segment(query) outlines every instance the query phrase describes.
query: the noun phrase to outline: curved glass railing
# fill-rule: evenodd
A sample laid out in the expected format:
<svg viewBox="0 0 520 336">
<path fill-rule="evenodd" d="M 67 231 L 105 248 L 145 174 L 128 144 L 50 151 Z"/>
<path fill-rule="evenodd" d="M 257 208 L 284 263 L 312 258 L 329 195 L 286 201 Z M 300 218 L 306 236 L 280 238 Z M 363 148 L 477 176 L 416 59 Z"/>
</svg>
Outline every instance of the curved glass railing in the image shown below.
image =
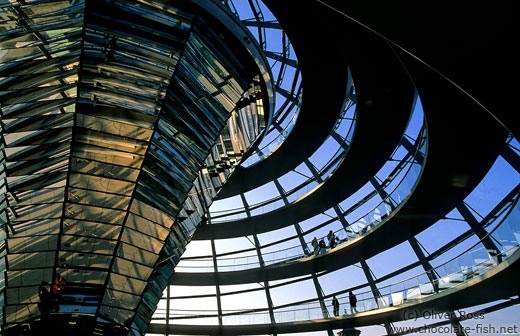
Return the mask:
<svg viewBox="0 0 520 336">
<path fill-rule="evenodd" d="M 339 315 L 350 315 L 362 312 L 388 307 L 397 307 L 402 304 L 413 304 L 424 298 L 433 296 L 448 289 L 456 287 L 484 274 L 506 260 L 520 248 L 520 206 L 518 202 L 518 193 L 516 193 L 514 202 L 510 203 L 509 208 L 502 217 L 496 220 L 497 224 L 488 234 L 455 257 L 425 272 L 398 282 L 378 288 L 379 293 L 375 294 L 370 288 L 362 292 L 355 293 L 357 300 L 356 310 L 352 310 L 348 294 L 337 295 L 340 306 Z M 325 316 L 333 317 L 333 309 L 328 298 L 323 304 L 316 300 L 295 305 L 291 304 L 273 308 L 274 316 L 277 323 L 291 322 L 304 320 L 321 319 Z M 251 309 L 246 311 L 223 312 L 222 317 L 224 325 L 271 323 L 269 312 L 265 309 Z M 205 317 L 210 318 L 217 316 L 215 311 L 197 311 L 197 315 L 190 315 L 188 311 L 170 310 L 171 323 L 190 323 L 190 319 Z M 498 251 L 490 252 L 483 245 L 484 239 L 492 239 L 498 247 Z M 367 283 L 363 288 L 369 287 Z M 435 279 L 431 280 L 432 274 Z"/>
<path fill-rule="evenodd" d="M 406 199 L 413 189 L 419 177 L 421 170 L 421 166 L 416 159 L 417 156 L 424 156 L 426 150 L 427 136 L 424 128 L 420 135 L 416 153 L 412 158 L 408 159 L 405 166 L 402 170 L 405 172 L 400 182 L 395 186 L 394 190 L 377 205 L 350 225 L 351 232 L 347 232 L 344 228 L 334 231 L 334 244 L 331 244 L 329 237 L 325 236 L 317 238 L 316 240 L 326 242 L 325 247 L 323 248 L 313 246 L 312 242 L 307 242 L 306 250 L 300 245 L 295 246 L 288 248 L 262 254 L 263 261 L 265 266 L 291 262 L 315 255 L 318 255 L 343 244 L 353 239 L 369 232 L 378 225 Z M 260 267 L 257 255 L 248 256 L 229 258 L 217 258 L 217 264 L 219 272 L 243 270 Z M 186 263 L 195 263 L 192 265 L 185 265 L 181 262 L 177 267 L 178 270 L 190 272 L 213 272 L 213 262 L 211 257 L 204 257 L 199 259 L 194 258 L 186 259 L 180 259 Z"/>
</svg>

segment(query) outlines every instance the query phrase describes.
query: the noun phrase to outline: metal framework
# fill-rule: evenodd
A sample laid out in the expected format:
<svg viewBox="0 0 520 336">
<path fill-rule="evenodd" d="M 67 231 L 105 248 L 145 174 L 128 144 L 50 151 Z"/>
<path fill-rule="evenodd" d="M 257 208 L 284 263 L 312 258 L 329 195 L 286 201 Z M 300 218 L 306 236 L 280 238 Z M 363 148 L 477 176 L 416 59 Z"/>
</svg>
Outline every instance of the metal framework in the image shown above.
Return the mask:
<svg viewBox="0 0 520 336">
<path fill-rule="evenodd" d="M 468 320 L 456 311 L 483 304 L 476 312 L 484 314 L 501 309 L 515 309 L 520 284 L 520 157 L 519 132 L 495 88 L 481 87 L 479 82 L 500 83 L 500 70 L 476 78 L 474 69 L 489 61 L 502 68 L 495 55 L 505 54 L 507 23 L 492 6 L 453 18 L 446 12 L 416 13 L 413 8 L 382 5 L 379 11 L 364 3 L 329 0 L 33 0 L 0 1 L 0 118 L 2 130 L 0 147 L 0 333 L 7 336 L 53 334 L 100 335 L 252 335 L 318 332 L 353 336 L 367 326 L 377 327 L 383 335 L 403 335 L 420 330 L 401 331 L 409 311 L 446 313 L 447 318 L 428 327 L 451 325 L 455 335 L 463 335 Z M 477 198 L 503 173 L 499 194 L 484 205 Z M 479 32 L 481 12 L 486 14 L 486 33 L 471 35 L 458 21 Z M 454 46 L 436 43 L 438 35 L 461 40 Z M 444 19 L 433 38 L 429 32 L 432 20 Z M 467 11 L 452 4 L 453 14 Z M 256 297 L 264 304 L 244 303 Z M 189 243 L 207 250 L 190 250 Z"/>
</svg>

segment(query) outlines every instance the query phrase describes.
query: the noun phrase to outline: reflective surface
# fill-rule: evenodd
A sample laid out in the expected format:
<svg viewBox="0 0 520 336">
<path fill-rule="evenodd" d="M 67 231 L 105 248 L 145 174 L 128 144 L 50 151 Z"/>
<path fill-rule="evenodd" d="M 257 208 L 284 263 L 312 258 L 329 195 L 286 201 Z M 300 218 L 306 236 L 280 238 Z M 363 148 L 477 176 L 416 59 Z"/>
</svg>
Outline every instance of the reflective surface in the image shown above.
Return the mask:
<svg viewBox="0 0 520 336">
<path fill-rule="evenodd" d="M 94 1 L 41 1 L 2 5 L 1 66 L 2 146 L 2 212 L 4 224 L 2 234 L 2 287 L 3 325 L 7 326 L 40 316 L 38 289 L 43 280 L 48 290 L 55 291 L 54 280 L 62 276 L 67 284 L 59 297 L 54 314 L 87 314 L 120 324 L 131 318 L 136 329 L 144 330 L 173 268 L 219 187 L 266 126 L 262 91 L 269 76 L 262 74 L 242 43 L 211 16 L 188 1 L 178 2 L 175 7 L 154 1 L 118 1 L 109 3 Z"/>
</svg>

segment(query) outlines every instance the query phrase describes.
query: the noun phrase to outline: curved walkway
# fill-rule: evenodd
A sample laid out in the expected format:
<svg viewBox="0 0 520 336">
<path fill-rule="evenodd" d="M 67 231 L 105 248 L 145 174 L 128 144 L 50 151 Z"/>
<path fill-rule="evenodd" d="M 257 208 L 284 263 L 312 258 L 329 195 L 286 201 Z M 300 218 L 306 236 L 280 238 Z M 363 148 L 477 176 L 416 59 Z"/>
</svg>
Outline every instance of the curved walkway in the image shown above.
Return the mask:
<svg viewBox="0 0 520 336">
<path fill-rule="evenodd" d="M 248 283 L 264 280 L 275 280 L 321 271 L 336 269 L 350 265 L 371 257 L 406 240 L 443 217 L 449 211 L 463 200 L 466 194 L 461 193 L 462 186 L 450 180 L 445 181 L 444 187 L 447 191 L 441 188 L 435 189 L 442 183 L 433 176 L 426 180 L 423 175 L 411 197 L 399 205 L 394 212 L 387 217 L 371 231 L 319 256 L 303 258 L 295 262 L 271 265 L 267 267 L 236 271 L 213 273 L 195 273 L 175 272 L 169 283 L 179 285 L 194 284 L 199 285 Z M 472 162 L 468 162 L 467 171 L 476 170 L 474 180 L 466 180 L 471 191 L 476 183 L 480 180 L 487 171 L 486 167 L 475 168 L 468 165 Z M 430 193 L 444 191 L 443 198 L 438 199 L 434 205 L 444 206 L 434 211 Z M 496 154 L 491 152 L 487 163 L 491 165 Z M 458 192 L 460 199 L 454 199 L 449 192 L 454 193 Z M 417 204 L 430 209 L 428 212 L 419 208 Z M 438 171 L 442 174 L 442 166 L 439 162 Z M 496 143 L 497 151 L 502 147 Z M 429 160 L 430 167 L 435 163 Z"/>
<path fill-rule="evenodd" d="M 386 44 L 375 43 L 370 49 L 355 55 L 351 58 L 350 65 L 356 87 L 357 102 L 357 116 L 355 133 L 345 158 L 330 178 L 311 193 L 299 201 L 266 214 L 230 222 L 205 226 L 199 228 L 193 238 L 194 240 L 230 238 L 271 231 L 311 217 L 342 201 L 364 185 L 386 161 L 398 144 L 403 134 L 412 111 L 415 96 L 413 86 L 404 68 Z M 382 57 L 369 57 L 375 54 Z M 367 40 L 367 47 L 371 45 Z M 269 175 L 269 171 L 262 174 Z"/>
<path fill-rule="evenodd" d="M 402 230 L 411 234 L 420 232 L 448 212 L 466 196 L 479 182 L 496 158 L 504 144 L 507 132 L 488 112 L 450 83 L 410 57 L 401 54 L 403 61 L 412 77 L 422 101 L 430 139 L 424 171 L 412 198 L 403 207 L 401 216 L 396 216 L 401 221 Z M 378 161 L 384 154 L 384 146 L 390 144 L 381 135 L 390 129 L 394 131 L 399 125 L 396 120 L 387 121 L 376 117 L 377 123 L 372 122 L 376 114 L 366 113 L 367 99 L 363 94 L 364 82 L 357 79 L 355 70 L 363 70 L 351 61 L 350 64 L 356 85 L 359 111 L 356 130 L 349 153 L 340 167 L 328 181 L 314 192 L 298 202 L 269 213 L 237 221 L 201 227 L 194 236 L 195 240 L 229 238 L 271 231 L 308 218 L 327 209 L 333 204 L 337 204 L 373 175 L 373 168 L 380 166 Z M 376 38 L 369 33 L 366 37 L 360 32 L 354 35 L 375 54 L 378 50 L 372 46 L 383 41 L 369 41 Z M 370 82 L 370 68 L 376 65 L 369 59 L 364 59 L 358 54 L 360 64 L 366 67 L 359 77 Z M 381 107 L 380 114 L 386 113 L 396 119 L 395 114 L 404 115 L 402 105 L 392 114 L 390 107 L 399 107 L 388 100 L 386 105 Z M 397 83 L 399 76 L 393 75 L 391 87 L 406 87 L 407 83 Z M 381 232 L 392 235 L 394 228 L 390 225 Z M 380 100 L 374 97 L 371 107 L 377 106 Z M 371 93 L 377 92 L 377 88 L 371 87 Z M 377 77 L 381 81 L 381 72 Z"/>
<path fill-rule="evenodd" d="M 206 334 L 246 335 L 297 332 L 306 332 L 322 330 L 365 326 L 405 320 L 412 312 L 416 317 L 424 312 L 445 312 L 481 304 L 518 295 L 518 289 L 516 284 L 520 281 L 520 250 L 516 249 L 509 257 L 483 274 L 454 287 L 446 289 L 436 294 L 415 300 L 410 303 L 404 303 L 350 315 L 319 319 L 273 324 L 262 324 L 213 326 L 193 325 L 180 325 L 170 324 L 167 328 L 165 325 L 152 323 L 147 331 L 151 333 L 163 333 L 167 332 L 175 334 L 197 335 Z M 486 290 L 493 287 L 493 291 Z"/>
</svg>

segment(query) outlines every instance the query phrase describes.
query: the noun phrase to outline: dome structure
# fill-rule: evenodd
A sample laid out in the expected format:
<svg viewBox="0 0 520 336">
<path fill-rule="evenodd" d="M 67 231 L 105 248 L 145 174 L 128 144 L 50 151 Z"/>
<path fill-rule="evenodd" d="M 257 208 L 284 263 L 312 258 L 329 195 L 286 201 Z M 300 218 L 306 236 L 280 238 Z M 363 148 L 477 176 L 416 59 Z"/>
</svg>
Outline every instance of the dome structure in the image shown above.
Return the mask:
<svg viewBox="0 0 520 336">
<path fill-rule="evenodd" d="M 365 1 L 307 0 L 174 0 L 6 0 L 0 3 L 0 101 L 2 128 L 0 222 L 0 314 L 3 335 L 279 335 L 371 335 L 508 333 L 520 331 L 514 316 L 518 313 L 520 240 L 520 145 L 511 100 L 513 94 L 508 75 L 514 66 L 512 4 L 473 4 L 436 3 L 427 8 L 414 4 L 370 4 Z"/>
</svg>

